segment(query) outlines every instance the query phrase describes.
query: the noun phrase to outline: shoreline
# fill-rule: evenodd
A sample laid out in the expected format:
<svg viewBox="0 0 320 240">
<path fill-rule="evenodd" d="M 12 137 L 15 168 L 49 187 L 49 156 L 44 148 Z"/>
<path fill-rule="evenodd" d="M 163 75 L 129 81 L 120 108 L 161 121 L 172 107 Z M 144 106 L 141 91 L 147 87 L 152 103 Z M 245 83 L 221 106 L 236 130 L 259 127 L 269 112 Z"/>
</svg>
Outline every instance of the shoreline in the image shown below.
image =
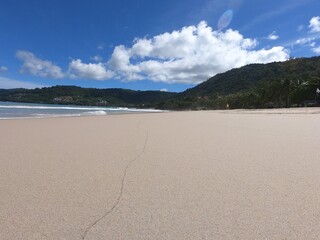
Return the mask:
<svg viewBox="0 0 320 240">
<path fill-rule="evenodd" d="M 7 118 L 0 118 L 0 121 L 11 120 L 21 120 L 40 119 L 50 119 L 63 118 L 61 119 L 70 118 L 89 118 L 102 117 L 106 117 L 122 115 L 134 115 L 149 114 L 153 114 L 168 113 L 169 111 L 165 112 L 135 112 L 119 113 L 113 114 L 95 115 L 70 115 L 66 116 L 66 115 L 53 116 L 33 117 L 25 117 Z"/>
<path fill-rule="evenodd" d="M 42 118 L 70 117 L 95 116 L 99 116 L 121 114 L 142 113 L 146 112 L 155 113 L 160 112 L 164 112 L 163 110 L 151 109 L 123 108 L 125 107 L 108 107 L 86 106 L 67 105 L 45 104 L 22 103 L 4 102 L 0 102 L 0 120 L 7 119 L 19 119 Z"/>
<path fill-rule="evenodd" d="M 20 117 L 4 118 L 0 118 L 0 121 L 7 120 L 39 119 L 58 118 L 62 118 L 95 117 L 104 117 L 108 116 L 108 117 L 116 115 L 123 115 L 148 114 L 171 113 L 178 112 L 182 113 L 187 112 L 212 112 L 224 114 L 320 114 L 320 107 L 305 107 L 301 108 L 289 108 L 267 109 L 243 109 L 221 110 L 185 110 L 181 111 L 161 110 L 149 109 L 141 112 L 137 111 L 131 111 L 127 112 L 106 114 L 88 115 L 82 114 L 84 115 L 78 114 L 63 115 L 51 116 L 40 116 Z"/>
<path fill-rule="evenodd" d="M 226 111 L 230 111 L 230 113 L 234 113 L 251 114 L 320 114 L 320 107 L 303 107 L 299 108 L 287 108 L 267 109 L 241 109 L 228 110 Z"/>
</svg>

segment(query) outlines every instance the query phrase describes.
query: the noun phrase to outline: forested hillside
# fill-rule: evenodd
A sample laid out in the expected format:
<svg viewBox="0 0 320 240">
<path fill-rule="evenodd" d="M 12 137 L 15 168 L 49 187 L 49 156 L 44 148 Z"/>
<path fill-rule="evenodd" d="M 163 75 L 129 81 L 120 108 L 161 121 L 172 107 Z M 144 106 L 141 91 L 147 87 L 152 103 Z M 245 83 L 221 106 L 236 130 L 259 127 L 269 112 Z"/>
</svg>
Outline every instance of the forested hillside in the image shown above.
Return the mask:
<svg viewBox="0 0 320 240">
<path fill-rule="evenodd" d="M 0 101 L 22 102 L 37 103 L 60 104 L 90 105 L 95 106 L 110 106 L 133 107 L 140 107 L 144 108 L 149 107 L 153 107 L 160 101 L 166 100 L 176 95 L 176 93 L 172 93 L 157 91 L 137 91 L 122 89 L 103 89 L 83 88 L 72 86 L 56 86 L 47 88 L 27 90 L 29 89 L 20 89 L 0 90 Z"/>
<path fill-rule="evenodd" d="M 294 59 L 284 62 L 278 62 L 266 64 L 252 64 L 217 75 L 200 84 L 197 86 L 177 95 L 175 98 L 165 101 L 160 104 L 160 108 L 175 109 L 208 109 L 243 108 L 264 108 L 283 107 L 302 106 L 306 105 L 311 106 L 316 105 L 318 100 L 316 92 L 317 88 L 320 88 L 320 57 Z"/>
</svg>

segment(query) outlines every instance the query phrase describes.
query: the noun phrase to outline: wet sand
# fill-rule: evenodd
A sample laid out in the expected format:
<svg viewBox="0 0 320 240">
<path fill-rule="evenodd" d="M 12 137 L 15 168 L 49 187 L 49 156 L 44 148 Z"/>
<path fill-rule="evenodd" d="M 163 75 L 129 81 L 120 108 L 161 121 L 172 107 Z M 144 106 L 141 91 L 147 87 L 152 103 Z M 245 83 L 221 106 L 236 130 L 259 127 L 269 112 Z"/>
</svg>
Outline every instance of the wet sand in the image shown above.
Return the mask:
<svg viewBox="0 0 320 240">
<path fill-rule="evenodd" d="M 309 111 L 305 109 L 288 112 L 261 111 L 254 114 L 250 111 L 234 111 L 180 112 L 149 114 L 116 115 L 101 117 L 7 120 L 0 120 L 0 239 L 128 239 L 267 239 L 320 239 L 320 151 L 319 147 L 320 127 L 320 115 L 315 108 Z"/>
</svg>

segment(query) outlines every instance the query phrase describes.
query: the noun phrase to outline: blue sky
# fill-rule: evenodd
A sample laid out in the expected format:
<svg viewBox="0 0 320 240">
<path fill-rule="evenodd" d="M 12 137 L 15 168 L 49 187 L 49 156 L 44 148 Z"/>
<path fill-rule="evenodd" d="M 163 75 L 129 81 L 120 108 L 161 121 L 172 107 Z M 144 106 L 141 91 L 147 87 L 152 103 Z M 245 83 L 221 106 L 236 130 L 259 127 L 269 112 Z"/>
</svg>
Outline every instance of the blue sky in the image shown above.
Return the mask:
<svg viewBox="0 0 320 240">
<path fill-rule="evenodd" d="M 53 1 L 33 0 L 1 0 L 0 5 L 0 88 L 52 86 L 53 85 L 75 85 L 84 87 L 107 88 L 126 88 L 140 90 L 157 90 L 182 91 L 195 85 L 218 73 L 237 67 L 256 62 L 263 63 L 286 60 L 290 57 L 305 57 L 318 56 L 320 52 L 320 1 L 316 0 L 259 0 L 164 0 L 160 1 L 134 0 L 57 0 Z"/>
</svg>

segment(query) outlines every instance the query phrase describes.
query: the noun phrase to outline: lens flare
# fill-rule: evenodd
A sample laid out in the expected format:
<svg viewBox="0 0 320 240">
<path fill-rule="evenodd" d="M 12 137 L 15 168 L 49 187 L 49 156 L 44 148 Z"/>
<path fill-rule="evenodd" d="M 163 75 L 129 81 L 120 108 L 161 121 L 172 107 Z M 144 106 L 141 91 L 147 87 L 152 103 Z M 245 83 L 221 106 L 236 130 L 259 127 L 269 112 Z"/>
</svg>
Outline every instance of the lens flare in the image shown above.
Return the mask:
<svg viewBox="0 0 320 240">
<path fill-rule="evenodd" d="M 233 18 L 233 10 L 227 10 L 220 18 L 218 22 L 218 29 L 221 30 L 229 26 Z"/>
</svg>

